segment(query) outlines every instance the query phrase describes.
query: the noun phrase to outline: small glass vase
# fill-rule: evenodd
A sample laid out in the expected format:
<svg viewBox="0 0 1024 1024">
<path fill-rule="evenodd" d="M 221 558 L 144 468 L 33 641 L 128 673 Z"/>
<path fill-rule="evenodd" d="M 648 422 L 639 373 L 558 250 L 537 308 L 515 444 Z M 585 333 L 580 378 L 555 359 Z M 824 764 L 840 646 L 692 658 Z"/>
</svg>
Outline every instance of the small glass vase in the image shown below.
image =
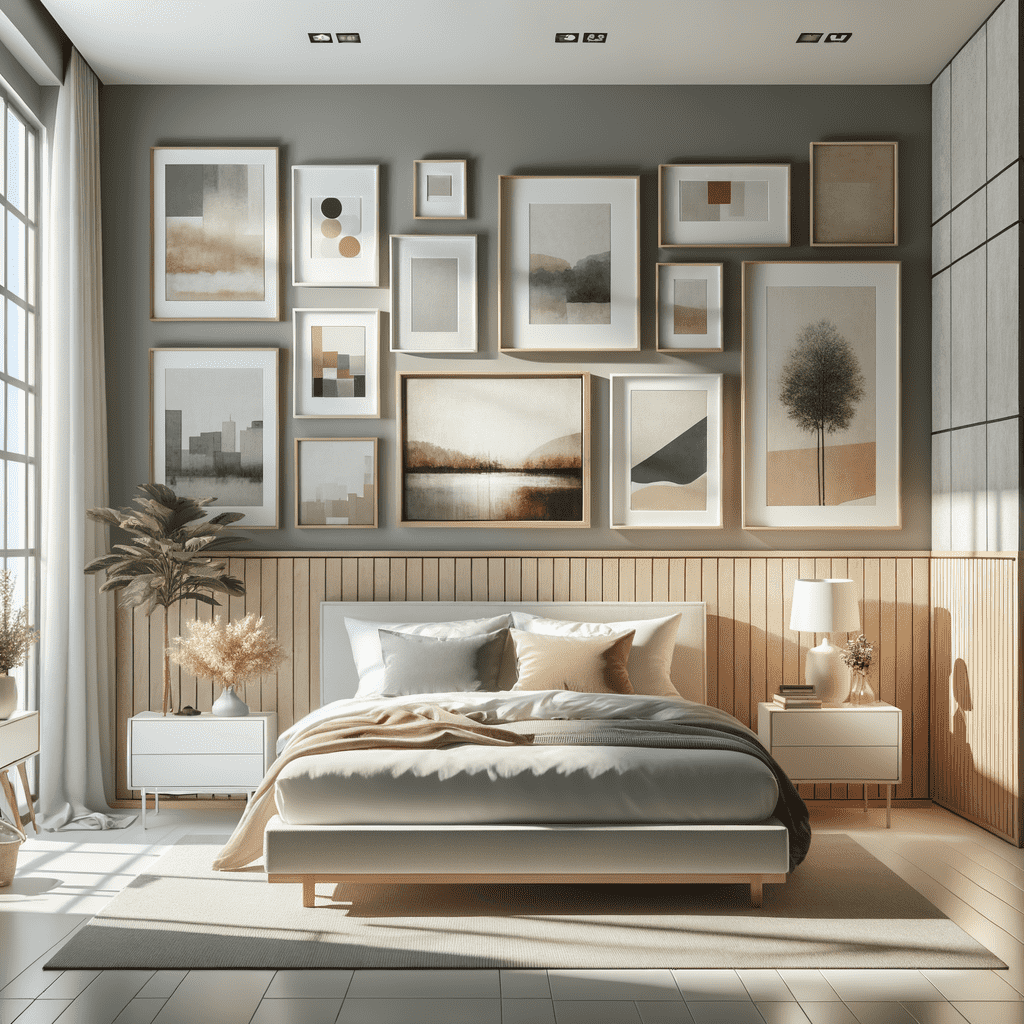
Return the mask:
<svg viewBox="0 0 1024 1024">
<path fill-rule="evenodd" d="M 851 670 L 850 675 L 851 683 L 848 701 L 851 705 L 864 705 L 877 703 L 877 698 L 868 680 L 868 675 L 867 671 Z"/>
</svg>

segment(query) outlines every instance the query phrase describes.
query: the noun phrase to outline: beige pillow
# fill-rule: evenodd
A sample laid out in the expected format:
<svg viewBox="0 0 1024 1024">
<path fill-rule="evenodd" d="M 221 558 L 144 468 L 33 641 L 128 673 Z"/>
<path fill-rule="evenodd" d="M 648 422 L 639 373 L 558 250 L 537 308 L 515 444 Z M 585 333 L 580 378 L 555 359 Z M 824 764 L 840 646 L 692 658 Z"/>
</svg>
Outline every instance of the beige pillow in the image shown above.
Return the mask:
<svg viewBox="0 0 1024 1024">
<path fill-rule="evenodd" d="M 626 666 L 634 635 L 634 631 L 598 637 L 566 637 L 530 633 L 513 628 L 509 630 L 517 661 L 518 677 L 513 690 L 569 690 L 577 692 L 633 694 Z"/>
</svg>

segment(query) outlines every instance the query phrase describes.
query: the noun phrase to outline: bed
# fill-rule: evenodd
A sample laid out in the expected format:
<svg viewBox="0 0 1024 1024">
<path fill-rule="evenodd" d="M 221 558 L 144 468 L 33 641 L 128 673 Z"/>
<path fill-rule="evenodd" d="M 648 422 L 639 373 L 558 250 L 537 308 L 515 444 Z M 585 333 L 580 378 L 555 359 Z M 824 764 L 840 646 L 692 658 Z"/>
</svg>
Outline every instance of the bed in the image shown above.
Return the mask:
<svg viewBox="0 0 1024 1024">
<path fill-rule="evenodd" d="M 769 811 L 766 768 L 746 753 L 663 749 L 660 732 L 647 752 L 629 746 L 608 758 L 611 748 L 589 745 L 585 734 L 574 747 L 500 748 L 462 744 L 437 750 L 359 752 L 382 760 L 377 772 L 389 786 L 399 779 L 412 790 L 371 788 L 344 754 L 296 760 L 279 774 L 275 788 L 278 812 L 267 822 L 263 837 L 264 864 L 269 883 L 301 884 L 303 906 L 314 907 L 317 883 L 558 882 L 643 883 L 748 883 L 752 906 L 761 907 L 764 883 L 783 883 L 793 864 L 793 822 L 780 820 L 781 785 L 802 805 L 788 781 L 775 779 L 775 812 Z M 654 603 L 324 602 L 320 610 L 321 707 L 359 706 L 359 675 L 345 619 L 368 625 L 479 619 L 515 612 L 519 625 L 531 619 L 600 624 L 674 618 L 669 678 L 677 695 L 514 694 L 501 687 L 496 693 L 446 695 L 440 702 L 454 712 L 483 720 L 500 704 L 503 729 L 586 729 L 591 705 L 612 708 L 598 735 L 626 728 L 622 718 L 652 717 L 644 728 L 681 731 L 681 715 L 729 717 L 737 733 L 749 731 L 725 714 L 706 707 L 705 608 L 702 603 Z M 739 802 L 748 808 L 738 820 L 713 804 L 722 788 L 741 794 Z M 449 792 L 460 794 L 435 807 L 428 794 Z M 688 806 L 685 812 L 665 810 L 669 797 Z M 736 776 L 737 765 L 755 765 L 747 776 Z M 348 774 L 339 781 L 333 774 L 343 761 Z M 413 698 L 393 697 L 390 702 L 411 704 Z M 525 813 L 535 802 L 548 810 Z"/>
</svg>

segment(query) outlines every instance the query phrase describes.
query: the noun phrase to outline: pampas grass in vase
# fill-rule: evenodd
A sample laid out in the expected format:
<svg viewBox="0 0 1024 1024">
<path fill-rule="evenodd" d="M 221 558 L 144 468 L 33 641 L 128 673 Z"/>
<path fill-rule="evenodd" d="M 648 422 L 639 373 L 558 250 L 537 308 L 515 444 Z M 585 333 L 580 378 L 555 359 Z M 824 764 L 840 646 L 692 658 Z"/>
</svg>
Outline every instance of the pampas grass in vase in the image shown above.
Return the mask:
<svg viewBox="0 0 1024 1024">
<path fill-rule="evenodd" d="M 14 603 L 15 584 L 12 570 L 0 570 L 0 721 L 7 720 L 17 707 L 17 686 L 14 677 L 10 675 L 11 670 L 23 664 L 33 644 L 38 641 L 40 634 L 28 624 L 27 606 L 15 610 Z"/>
</svg>

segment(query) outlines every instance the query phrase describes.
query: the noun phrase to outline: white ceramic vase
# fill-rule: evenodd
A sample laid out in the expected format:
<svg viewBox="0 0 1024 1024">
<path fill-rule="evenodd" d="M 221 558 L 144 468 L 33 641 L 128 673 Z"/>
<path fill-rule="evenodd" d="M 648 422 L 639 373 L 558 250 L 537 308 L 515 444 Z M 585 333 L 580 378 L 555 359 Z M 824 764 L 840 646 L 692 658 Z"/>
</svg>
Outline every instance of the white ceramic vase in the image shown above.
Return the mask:
<svg viewBox="0 0 1024 1024">
<path fill-rule="evenodd" d="M 241 717 L 249 714 L 249 708 L 236 693 L 233 686 L 224 687 L 220 695 L 213 704 L 211 709 L 213 714 L 222 717 Z"/>
<path fill-rule="evenodd" d="M 8 719 L 17 707 L 17 685 L 14 677 L 9 675 L 0 675 L 0 721 Z"/>
</svg>

